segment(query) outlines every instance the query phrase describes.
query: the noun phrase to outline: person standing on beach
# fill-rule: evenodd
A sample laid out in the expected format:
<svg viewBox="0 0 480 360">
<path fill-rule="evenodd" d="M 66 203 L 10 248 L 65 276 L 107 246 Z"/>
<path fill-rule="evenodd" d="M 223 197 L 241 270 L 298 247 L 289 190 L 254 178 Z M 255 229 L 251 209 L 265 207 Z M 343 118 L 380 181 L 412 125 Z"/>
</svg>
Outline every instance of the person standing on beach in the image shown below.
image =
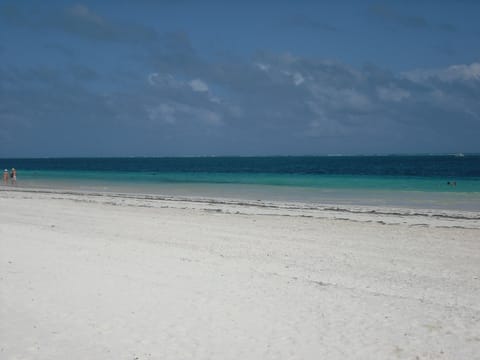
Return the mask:
<svg viewBox="0 0 480 360">
<path fill-rule="evenodd" d="M 8 185 L 9 173 L 7 169 L 5 169 L 3 173 L 3 179 L 4 185 Z"/>
<path fill-rule="evenodd" d="M 11 181 L 12 185 L 16 185 L 17 179 L 16 173 L 16 169 L 14 168 L 12 168 L 11 173 Z"/>
</svg>

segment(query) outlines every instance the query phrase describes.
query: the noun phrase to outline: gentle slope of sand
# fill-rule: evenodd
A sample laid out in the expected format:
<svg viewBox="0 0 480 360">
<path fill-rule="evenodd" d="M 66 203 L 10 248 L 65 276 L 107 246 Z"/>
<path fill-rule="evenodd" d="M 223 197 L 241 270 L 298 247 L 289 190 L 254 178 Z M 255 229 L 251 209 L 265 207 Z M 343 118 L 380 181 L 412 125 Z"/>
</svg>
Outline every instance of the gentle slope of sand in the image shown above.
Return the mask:
<svg viewBox="0 0 480 360">
<path fill-rule="evenodd" d="M 380 359 L 480 359 L 480 218 L 476 213 L 451 214 L 386 210 L 315 208 L 300 205 L 202 201 L 93 194 L 1 190 L 0 195 L 0 359 Z"/>
</svg>

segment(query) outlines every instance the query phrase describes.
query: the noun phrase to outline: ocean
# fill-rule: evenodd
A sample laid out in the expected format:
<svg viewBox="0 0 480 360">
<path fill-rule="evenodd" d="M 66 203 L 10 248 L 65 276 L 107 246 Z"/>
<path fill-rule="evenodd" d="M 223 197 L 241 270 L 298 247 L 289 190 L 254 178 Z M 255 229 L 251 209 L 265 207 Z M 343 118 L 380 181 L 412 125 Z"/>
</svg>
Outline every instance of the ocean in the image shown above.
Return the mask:
<svg viewBox="0 0 480 360">
<path fill-rule="evenodd" d="M 287 157 L 193 157 L 171 158 L 60 158 L 26 159 L 0 159 L 0 166 L 4 168 L 17 168 L 18 187 L 67 189 L 71 190 L 115 192 L 189 197 L 242 199 L 327 204 L 339 204 L 448 209 L 480 211 L 480 155 L 466 155 L 462 156 L 447 155 L 443 156 L 327 156 Z"/>
</svg>

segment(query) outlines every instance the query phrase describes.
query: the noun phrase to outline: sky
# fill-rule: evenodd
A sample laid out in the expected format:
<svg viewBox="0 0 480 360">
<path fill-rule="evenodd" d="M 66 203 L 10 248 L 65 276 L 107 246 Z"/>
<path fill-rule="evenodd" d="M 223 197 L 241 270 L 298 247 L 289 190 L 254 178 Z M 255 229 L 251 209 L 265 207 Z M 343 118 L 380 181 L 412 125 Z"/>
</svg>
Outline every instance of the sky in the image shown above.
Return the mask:
<svg viewBox="0 0 480 360">
<path fill-rule="evenodd" d="M 160 0 L 72 1 L 0 0 L 0 157 L 162 156 L 281 155 L 464 153 L 480 153 L 480 1 L 407 0 L 403 1 L 227 1 Z"/>
</svg>

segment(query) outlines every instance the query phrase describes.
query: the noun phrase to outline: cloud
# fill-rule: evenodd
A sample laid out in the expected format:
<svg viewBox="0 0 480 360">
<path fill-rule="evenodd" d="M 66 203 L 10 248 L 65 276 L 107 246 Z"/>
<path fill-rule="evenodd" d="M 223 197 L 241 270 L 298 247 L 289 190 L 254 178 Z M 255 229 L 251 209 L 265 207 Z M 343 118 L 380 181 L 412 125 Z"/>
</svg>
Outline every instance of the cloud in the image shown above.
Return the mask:
<svg viewBox="0 0 480 360">
<path fill-rule="evenodd" d="M 480 63 L 453 65 L 443 69 L 421 69 L 410 71 L 403 74 L 412 81 L 420 82 L 436 80 L 444 82 L 453 82 L 457 81 L 462 82 L 480 82 Z"/>
<path fill-rule="evenodd" d="M 298 72 L 297 72 L 293 74 L 293 80 L 295 85 L 298 86 L 302 84 L 305 80 L 302 75 Z"/>
<path fill-rule="evenodd" d="M 181 80 L 177 78 L 171 74 L 162 74 L 154 72 L 156 73 L 151 73 L 147 76 L 147 80 L 150 85 L 158 89 L 167 90 L 165 91 L 174 90 L 186 92 L 190 90 L 194 92 L 200 93 L 204 93 L 208 94 L 211 101 L 215 102 L 219 102 L 219 99 L 215 97 L 209 89 L 208 85 L 202 80 L 197 78 L 189 80 Z"/>
<path fill-rule="evenodd" d="M 147 112 L 150 119 L 154 121 L 160 120 L 166 122 L 164 123 L 173 124 L 176 122 L 175 111 L 176 113 L 175 107 L 169 104 L 165 104 L 163 103 L 151 108 L 147 108 Z"/>
<path fill-rule="evenodd" d="M 379 98 L 380 99 L 386 101 L 400 102 L 409 98 L 410 96 L 410 92 L 404 89 L 399 88 L 395 86 L 390 85 L 388 86 L 381 86 L 377 88 L 377 94 Z"/>
<path fill-rule="evenodd" d="M 185 130 L 188 125 L 191 130 L 201 125 L 205 128 L 221 121 L 222 126 L 216 134 L 225 139 L 230 139 L 225 151 L 232 153 L 307 153 L 330 152 L 378 152 L 379 147 L 388 152 L 421 152 L 450 151 L 459 148 L 478 149 L 471 130 L 480 131 L 480 108 L 477 99 L 480 95 L 480 89 L 470 84 L 476 80 L 477 64 L 464 64 L 437 70 L 414 70 L 408 73 L 395 74 L 373 66 L 358 69 L 339 62 L 295 56 L 290 54 L 260 53 L 248 61 L 228 62 L 202 60 L 188 45 L 181 61 L 165 62 L 165 54 L 161 52 L 160 61 L 151 62 L 169 73 L 155 73 L 153 90 L 158 94 L 149 99 L 159 121 Z M 211 87 L 216 89 L 216 102 L 211 102 Z M 242 147 L 240 140 L 248 142 L 248 150 Z M 452 117 L 456 119 L 456 126 L 451 121 Z"/>
<path fill-rule="evenodd" d="M 385 4 L 379 3 L 370 5 L 368 9 L 369 13 L 377 17 L 382 19 L 399 25 L 407 28 L 420 29 L 425 29 L 432 28 L 448 32 L 456 32 L 457 28 L 453 24 L 447 23 L 433 24 L 429 22 L 426 18 L 422 16 L 406 14 L 395 9 Z"/>
<path fill-rule="evenodd" d="M 73 18 L 81 19 L 81 20 L 94 25 L 102 27 L 107 25 L 106 24 L 105 20 L 96 14 L 84 5 L 80 4 L 75 4 L 66 10 L 66 13 Z"/>
<path fill-rule="evenodd" d="M 431 26 L 424 17 L 412 15 L 407 15 L 403 14 L 384 4 L 374 4 L 369 7 L 369 11 L 374 15 L 380 18 L 397 23 L 398 24 L 406 27 L 421 28 L 427 28 Z"/>
<path fill-rule="evenodd" d="M 158 35 L 154 29 L 143 25 L 129 22 L 111 21 L 97 13 L 85 5 L 81 4 L 75 4 L 62 10 L 53 10 L 47 11 L 43 8 L 38 8 L 34 7 L 28 11 L 13 3 L 9 3 L 0 8 L 0 16 L 14 25 L 24 27 L 35 29 L 53 29 L 91 40 L 114 42 L 127 42 L 131 43 L 144 42 L 151 42 L 157 39 Z"/>
<path fill-rule="evenodd" d="M 2 103 L 0 113 L 0 131 L 8 141 L 0 143 L 0 154 L 7 156 L 46 156 L 54 154 L 68 156 L 74 156 L 86 152 L 103 154 L 105 150 L 101 138 L 108 135 L 108 129 L 115 129 L 115 120 L 101 96 L 80 86 L 72 86 L 71 82 L 66 75 L 69 70 L 63 70 L 40 67 L 42 68 L 24 70 L 16 68 L 0 69 L 0 78 L 2 97 Z"/>
<path fill-rule="evenodd" d="M 258 63 L 253 64 L 256 66 L 261 70 L 264 71 L 268 71 L 270 67 L 268 64 Z"/>
<path fill-rule="evenodd" d="M 161 35 L 155 44 L 155 48 L 152 50 L 150 58 L 152 67 L 163 73 L 174 73 L 180 70 L 184 74 L 186 74 L 190 77 L 198 76 L 198 72 L 204 72 L 204 68 L 209 68 L 210 66 L 200 57 L 197 54 L 191 43 L 189 36 L 184 32 L 170 32 Z"/>
<path fill-rule="evenodd" d="M 52 20 L 51 25 L 66 32 L 92 39 L 106 41 L 126 42 L 151 41 L 157 39 L 157 33 L 152 29 L 142 25 L 131 23 L 126 23 L 109 21 L 84 5 L 80 4 L 76 4 L 68 8 L 62 13 L 58 15 L 57 21 Z"/>
<path fill-rule="evenodd" d="M 180 121 L 185 121 L 189 122 L 193 121 L 197 121 L 206 125 L 210 125 L 217 126 L 223 124 L 221 115 L 211 110 L 182 103 L 174 102 L 173 101 L 168 103 L 161 103 L 153 107 L 147 107 L 147 112 L 151 121 L 160 121 L 169 124 L 176 124 Z"/>
<path fill-rule="evenodd" d="M 454 65 L 439 69 L 416 69 L 398 74 L 371 65 L 358 69 L 342 62 L 294 55 L 260 52 L 248 59 L 205 59 L 196 52 L 186 33 L 163 34 L 152 51 L 148 68 L 134 69 L 128 78 L 120 77 L 114 85 L 102 86 L 105 76 L 80 62 L 61 67 L 36 66 L 29 68 L 0 65 L 0 90 L 2 97 L 0 104 L 0 153 L 13 156 L 134 155 L 243 154 L 291 154 L 479 151 L 477 135 L 480 131 L 480 65 L 476 63 Z"/>
<path fill-rule="evenodd" d="M 208 92 L 209 89 L 206 83 L 199 79 L 194 79 L 190 81 L 189 84 L 193 91 L 202 92 Z"/>
<path fill-rule="evenodd" d="M 160 88 L 167 88 L 172 89 L 174 88 L 176 89 L 187 86 L 185 82 L 177 79 L 171 74 L 165 73 L 161 74 L 156 72 L 154 73 L 150 73 L 147 77 L 148 83 L 153 86 Z"/>
</svg>

